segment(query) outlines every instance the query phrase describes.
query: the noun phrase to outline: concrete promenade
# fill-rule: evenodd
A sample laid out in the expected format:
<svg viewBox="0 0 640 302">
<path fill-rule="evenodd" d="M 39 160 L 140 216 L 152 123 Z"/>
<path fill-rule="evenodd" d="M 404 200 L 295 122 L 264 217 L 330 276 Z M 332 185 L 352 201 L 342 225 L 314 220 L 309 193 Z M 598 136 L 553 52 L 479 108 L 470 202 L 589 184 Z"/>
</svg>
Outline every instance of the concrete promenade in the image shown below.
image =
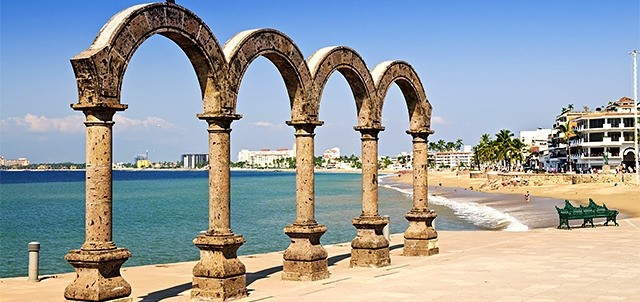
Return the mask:
<svg viewBox="0 0 640 302">
<path fill-rule="evenodd" d="M 327 246 L 331 278 L 313 282 L 282 281 L 282 252 L 239 257 L 246 266 L 249 297 L 238 301 L 414 301 L 640 301 L 640 218 L 619 220 L 620 226 L 602 226 L 602 221 L 598 220 L 595 228 L 576 228 L 571 230 L 539 229 L 526 232 L 458 231 L 439 231 L 440 254 L 428 257 L 402 257 L 402 234 L 392 236 L 391 266 L 383 268 L 349 268 L 349 244 Z M 133 301 L 188 301 L 194 262 L 124 268 L 121 273 L 133 288 Z M 40 283 L 28 283 L 26 277 L 0 279 L 0 301 L 63 301 L 64 287 L 71 282 L 75 274 L 60 274 L 46 277 Z"/>
</svg>

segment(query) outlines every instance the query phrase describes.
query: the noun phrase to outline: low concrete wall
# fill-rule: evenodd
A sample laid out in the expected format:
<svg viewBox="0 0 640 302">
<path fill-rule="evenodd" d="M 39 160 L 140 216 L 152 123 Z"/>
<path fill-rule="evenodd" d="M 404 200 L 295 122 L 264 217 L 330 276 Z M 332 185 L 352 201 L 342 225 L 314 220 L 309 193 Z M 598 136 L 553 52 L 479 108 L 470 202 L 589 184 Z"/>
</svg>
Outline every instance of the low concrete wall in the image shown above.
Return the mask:
<svg viewBox="0 0 640 302">
<path fill-rule="evenodd" d="M 511 181 L 515 178 L 520 178 L 520 183 L 534 186 L 538 186 L 548 184 L 569 184 L 592 183 L 613 183 L 618 182 L 622 183 L 635 181 L 635 174 L 625 173 L 627 174 L 536 174 L 514 173 L 502 173 L 497 176 L 502 181 Z"/>
</svg>

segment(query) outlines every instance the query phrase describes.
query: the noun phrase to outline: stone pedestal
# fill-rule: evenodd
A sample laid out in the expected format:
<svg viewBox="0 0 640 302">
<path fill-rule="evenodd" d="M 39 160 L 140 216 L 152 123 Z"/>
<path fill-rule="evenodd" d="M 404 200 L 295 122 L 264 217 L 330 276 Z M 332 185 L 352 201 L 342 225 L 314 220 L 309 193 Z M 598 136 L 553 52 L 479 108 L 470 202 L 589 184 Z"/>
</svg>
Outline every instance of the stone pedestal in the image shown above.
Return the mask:
<svg viewBox="0 0 640 302">
<path fill-rule="evenodd" d="M 120 268 L 125 261 L 133 255 L 128 250 L 123 248 L 115 248 L 117 249 L 86 251 L 81 249 L 69 251 L 64 257 L 76 270 L 76 279 L 66 287 L 64 295 L 66 299 L 72 300 L 91 301 L 103 301 L 126 297 L 131 294 L 131 286 L 120 276 Z"/>
<path fill-rule="evenodd" d="M 283 258 L 284 258 L 282 279 L 293 281 L 314 281 L 328 278 L 329 276 L 327 257 L 327 253 L 320 243 L 320 238 L 327 230 L 326 226 L 317 224 L 311 225 L 299 225 L 293 224 L 285 227 L 284 231 L 291 239 L 291 243 L 285 252 Z"/>
<path fill-rule="evenodd" d="M 388 223 L 388 219 L 379 216 L 375 217 L 361 217 L 353 218 L 352 222 L 357 230 L 356 238 L 352 241 L 351 246 L 352 247 L 351 254 L 350 267 L 381 267 L 390 265 L 389 247 L 389 243 L 383 234 L 382 230 Z"/>
<path fill-rule="evenodd" d="M 429 209 L 423 210 L 419 210 L 413 209 L 404 216 L 409 222 L 409 226 L 404 234 L 404 245 L 403 256 L 427 256 L 440 253 L 439 252 L 437 233 L 432 225 L 433 221 L 437 216 L 435 212 Z"/>
<path fill-rule="evenodd" d="M 200 250 L 200 260 L 193 269 L 193 276 L 191 295 L 191 301 L 225 301 L 231 299 L 239 299 L 247 296 L 245 266 L 237 257 L 237 250 L 244 242 L 244 238 L 240 235 L 231 234 L 229 235 L 216 235 L 204 234 L 196 237 L 193 242 Z"/>
</svg>

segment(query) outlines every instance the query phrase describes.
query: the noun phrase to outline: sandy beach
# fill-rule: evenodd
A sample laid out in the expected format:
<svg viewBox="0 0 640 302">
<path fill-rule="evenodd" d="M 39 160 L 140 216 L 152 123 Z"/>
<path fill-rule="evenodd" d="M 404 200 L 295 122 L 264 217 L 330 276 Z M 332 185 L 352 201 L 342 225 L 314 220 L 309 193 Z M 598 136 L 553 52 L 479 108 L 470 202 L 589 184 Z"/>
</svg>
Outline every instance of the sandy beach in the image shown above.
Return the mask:
<svg viewBox="0 0 640 302">
<path fill-rule="evenodd" d="M 540 200 L 539 197 L 544 197 L 562 200 L 568 199 L 575 204 L 582 204 L 587 205 L 590 197 L 599 204 L 605 203 L 608 208 L 618 210 L 627 217 L 640 217 L 640 187 L 627 183 L 619 183 L 615 185 L 611 183 L 593 183 L 566 185 L 564 184 L 552 184 L 537 186 L 529 186 L 507 187 L 495 190 L 483 189 L 478 189 L 482 184 L 486 182 L 487 178 L 470 178 L 468 173 L 461 173 L 457 176 L 455 172 L 430 171 L 428 177 L 429 185 L 436 188 L 440 184 L 444 187 L 465 189 L 491 193 L 506 194 L 516 195 L 512 198 L 524 202 L 524 195 L 528 190 L 531 194 L 531 203 L 535 203 Z M 400 176 L 395 180 L 409 184 L 412 184 L 412 175 L 408 173 Z M 549 205 L 550 211 L 555 212 L 555 208 Z"/>
</svg>

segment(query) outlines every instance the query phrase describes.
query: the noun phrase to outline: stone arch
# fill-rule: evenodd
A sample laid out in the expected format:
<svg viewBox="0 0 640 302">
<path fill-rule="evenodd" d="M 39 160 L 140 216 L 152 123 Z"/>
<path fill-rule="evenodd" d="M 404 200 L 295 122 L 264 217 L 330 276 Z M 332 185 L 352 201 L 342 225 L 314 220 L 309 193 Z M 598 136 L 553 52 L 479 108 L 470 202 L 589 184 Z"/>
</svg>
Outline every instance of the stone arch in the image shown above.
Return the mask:
<svg viewBox="0 0 640 302">
<path fill-rule="evenodd" d="M 396 60 L 383 62 L 377 65 L 372 72 L 372 76 L 376 87 L 377 105 L 374 113 L 377 119 L 381 119 L 381 114 L 384 102 L 384 99 L 391 84 L 396 83 L 402 92 L 406 103 L 409 115 L 410 131 L 425 131 L 430 129 L 430 125 L 432 105 L 428 102 L 424 88 L 418 75 L 414 68 L 408 62 Z"/>
<path fill-rule="evenodd" d="M 307 61 L 313 78 L 311 87 L 309 91 L 309 98 L 313 106 L 315 114 L 319 114 L 320 100 L 322 96 L 324 87 L 329 78 L 336 70 L 344 76 L 350 87 L 356 102 L 356 109 L 359 127 L 374 127 L 380 125 L 380 120 L 375 119 L 371 114 L 374 106 L 374 87 L 373 80 L 365 62 L 359 54 L 351 48 L 344 46 L 334 46 L 320 49 L 313 54 Z"/>
<path fill-rule="evenodd" d="M 272 29 L 256 29 L 240 32 L 228 41 L 223 48 L 224 55 L 229 63 L 228 67 L 229 87 L 231 98 L 225 101 L 225 105 L 235 110 L 238 90 L 243 76 L 251 62 L 260 56 L 264 56 L 274 64 L 279 71 L 285 83 L 290 101 L 292 122 L 317 122 L 318 118 L 313 113 L 313 108 L 309 104 L 307 98 L 307 91 L 311 78 L 310 73 L 301 51 L 291 38 L 279 31 Z"/>
<path fill-rule="evenodd" d="M 170 3 L 153 3 L 133 6 L 122 11 L 113 16 L 102 28 L 90 47 L 74 57 L 71 61 L 76 77 L 78 87 L 79 101 L 76 107 L 120 107 L 123 111 L 127 106 L 120 104 L 120 98 L 123 77 L 129 62 L 137 48 L 152 35 L 159 34 L 175 42 L 187 55 L 196 73 L 203 98 L 205 112 L 213 112 L 221 110 L 212 107 L 216 102 L 211 99 L 219 95 L 215 92 L 223 91 L 220 83 L 224 83 L 224 73 L 226 62 L 220 46 L 208 26 L 196 15 L 184 7 Z"/>
</svg>

